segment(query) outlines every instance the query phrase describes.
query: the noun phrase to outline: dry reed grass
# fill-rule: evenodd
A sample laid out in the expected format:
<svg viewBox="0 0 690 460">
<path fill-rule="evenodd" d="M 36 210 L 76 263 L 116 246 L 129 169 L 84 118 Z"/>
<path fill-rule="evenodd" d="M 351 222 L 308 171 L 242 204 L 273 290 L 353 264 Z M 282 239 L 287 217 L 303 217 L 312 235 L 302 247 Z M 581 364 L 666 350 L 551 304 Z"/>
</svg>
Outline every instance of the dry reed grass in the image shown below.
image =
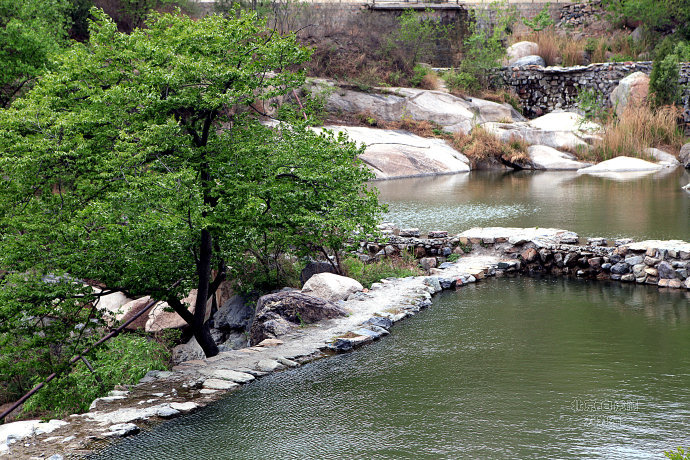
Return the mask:
<svg viewBox="0 0 690 460">
<path fill-rule="evenodd" d="M 662 147 L 667 151 L 677 154 L 684 140 L 684 136 L 678 126 L 679 108 L 675 106 L 664 106 L 653 110 L 646 102 L 634 105 L 629 105 L 620 118 L 611 120 L 605 127 L 605 133 L 589 152 L 582 154 L 587 160 L 602 161 L 619 156 L 647 157 L 643 150 L 652 147 Z"/>
<path fill-rule="evenodd" d="M 467 156 L 473 164 L 488 160 L 492 160 L 513 165 L 518 165 L 527 161 L 529 158 L 527 154 L 527 143 L 521 139 L 513 138 L 507 143 L 502 141 L 491 133 L 480 127 L 475 127 L 470 134 L 455 133 L 452 138 L 451 142 L 454 148 Z"/>
</svg>

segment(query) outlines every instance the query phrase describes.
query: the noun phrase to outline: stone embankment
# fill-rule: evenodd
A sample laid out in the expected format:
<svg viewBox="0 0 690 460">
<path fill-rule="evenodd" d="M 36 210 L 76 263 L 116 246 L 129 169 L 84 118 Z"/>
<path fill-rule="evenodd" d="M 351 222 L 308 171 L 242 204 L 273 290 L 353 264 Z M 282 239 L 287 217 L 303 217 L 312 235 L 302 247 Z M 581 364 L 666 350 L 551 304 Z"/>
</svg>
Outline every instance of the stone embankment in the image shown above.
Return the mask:
<svg viewBox="0 0 690 460">
<path fill-rule="evenodd" d="M 118 439 L 176 416 L 198 409 L 256 379 L 274 372 L 286 370 L 335 353 L 347 352 L 389 334 L 392 324 L 431 306 L 433 295 L 444 289 L 458 289 L 489 276 L 513 274 L 545 274 L 653 285 L 665 288 L 690 289 L 690 243 L 679 241 L 651 241 L 635 242 L 625 239 L 609 241 L 603 238 L 590 238 L 583 242 L 576 233 L 557 229 L 475 228 L 453 236 L 444 231 L 431 232 L 422 237 L 417 229 L 400 230 L 389 224 L 382 227 L 385 238 L 361 244 L 358 253 L 364 261 L 410 251 L 428 272 L 427 276 L 383 280 L 364 290 L 354 283 L 335 283 L 332 292 L 323 293 L 328 280 L 301 291 L 294 290 L 266 296 L 256 314 L 261 317 L 261 331 L 253 327 L 252 334 L 262 341 L 238 350 L 225 351 L 212 358 L 191 360 L 175 366 L 171 371 L 151 371 L 136 385 L 114 391 L 108 396 L 94 401 L 89 412 L 46 424 L 33 421 L 13 423 L 0 427 L 0 456 L 57 460 L 90 452 Z M 326 305 L 329 313 L 316 322 L 318 305 Z M 331 301 L 305 295 L 309 290 L 328 296 Z M 300 298 L 300 307 L 284 300 L 291 298 Z M 322 273 L 313 276 L 333 277 L 338 275 Z"/>
</svg>

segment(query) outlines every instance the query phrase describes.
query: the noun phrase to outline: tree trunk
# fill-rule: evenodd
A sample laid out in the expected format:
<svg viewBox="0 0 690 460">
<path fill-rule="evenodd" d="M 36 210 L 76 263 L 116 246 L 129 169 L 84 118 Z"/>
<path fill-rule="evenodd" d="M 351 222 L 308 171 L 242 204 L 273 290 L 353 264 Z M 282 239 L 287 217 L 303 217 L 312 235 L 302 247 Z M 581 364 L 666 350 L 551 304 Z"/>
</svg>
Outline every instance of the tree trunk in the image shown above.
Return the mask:
<svg viewBox="0 0 690 460">
<path fill-rule="evenodd" d="M 212 246 L 212 238 L 210 233 L 207 229 L 203 229 L 201 233 L 201 239 L 199 261 L 197 269 L 198 275 L 198 291 L 195 305 L 193 331 L 195 337 L 207 357 L 216 356 L 219 352 L 218 348 L 210 334 L 209 328 L 205 321 L 207 303 L 209 291 L 211 272 Z"/>
</svg>

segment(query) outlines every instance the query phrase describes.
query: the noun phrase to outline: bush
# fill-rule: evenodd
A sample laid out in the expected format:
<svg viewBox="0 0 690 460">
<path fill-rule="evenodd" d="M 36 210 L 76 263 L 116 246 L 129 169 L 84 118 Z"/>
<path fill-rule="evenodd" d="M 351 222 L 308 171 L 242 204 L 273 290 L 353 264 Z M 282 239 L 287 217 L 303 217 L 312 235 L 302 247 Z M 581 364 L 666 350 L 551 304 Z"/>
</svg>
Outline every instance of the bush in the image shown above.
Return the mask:
<svg viewBox="0 0 690 460">
<path fill-rule="evenodd" d="M 92 352 L 87 358 L 94 370 L 93 374 L 82 361 L 74 365 L 72 372 L 54 380 L 26 402 L 23 408 L 25 414 L 54 418 L 61 418 L 70 413 L 78 413 L 86 411 L 94 399 L 105 395 L 117 385 L 135 384 L 150 370 L 168 370 L 170 356 L 164 345 L 135 334 L 122 334 L 112 339 Z M 38 377 L 34 383 L 40 383 Z"/>
<path fill-rule="evenodd" d="M 682 447 L 678 447 L 677 450 L 673 451 L 664 451 L 664 454 L 668 459 L 673 460 L 690 460 L 690 452 L 686 453 L 684 449 Z"/>
<path fill-rule="evenodd" d="M 652 101 L 655 106 L 660 106 L 670 104 L 676 104 L 680 102 L 682 91 L 678 81 L 679 77 L 679 68 L 680 62 L 690 61 L 690 44 L 682 41 L 671 46 L 671 41 L 666 38 L 655 50 L 655 59 L 650 77 L 650 92 L 652 95 Z"/>
<path fill-rule="evenodd" d="M 527 149 L 527 145 L 525 141 L 516 138 L 512 139 L 508 142 L 503 142 L 494 135 L 480 127 L 475 127 L 470 134 L 466 135 L 459 133 L 454 134 L 452 143 L 455 148 L 463 153 L 475 164 L 482 161 L 493 160 L 503 164 L 507 164 L 513 166 L 528 160 Z"/>
</svg>

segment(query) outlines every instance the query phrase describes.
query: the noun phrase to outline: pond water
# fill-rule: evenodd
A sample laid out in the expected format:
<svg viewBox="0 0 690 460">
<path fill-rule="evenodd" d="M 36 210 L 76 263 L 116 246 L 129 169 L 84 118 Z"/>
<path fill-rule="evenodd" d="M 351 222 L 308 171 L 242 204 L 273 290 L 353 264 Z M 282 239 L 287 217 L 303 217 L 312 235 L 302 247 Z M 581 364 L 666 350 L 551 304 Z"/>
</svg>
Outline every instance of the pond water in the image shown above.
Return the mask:
<svg viewBox="0 0 690 460">
<path fill-rule="evenodd" d="M 326 359 L 260 379 L 199 412 L 162 424 L 152 431 L 125 440 L 92 457 L 96 459 L 163 459 L 300 458 L 605 458 L 610 459 L 663 458 L 662 451 L 690 444 L 690 293 L 646 287 L 571 280 L 510 278 L 489 280 L 438 296 L 431 308 L 395 326 L 392 335 L 355 352 Z"/>
<path fill-rule="evenodd" d="M 690 241 L 690 193 L 680 188 L 690 182 L 690 175 L 682 167 L 640 177 L 629 173 L 606 177 L 579 175 L 573 172 L 527 172 L 511 173 L 481 172 L 444 176 L 378 181 L 374 184 L 380 191 L 381 201 L 388 203 L 390 212 L 387 219 L 405 228 L 418 226 L 422 231 L 445 230 L 456 233 L 478 226 L 531 227 L 554 227 L 574 231 L 583 236 L 595 236 L 611 238 L 630 237 L 637 239 L 678 239 Z"/>
</svg>

